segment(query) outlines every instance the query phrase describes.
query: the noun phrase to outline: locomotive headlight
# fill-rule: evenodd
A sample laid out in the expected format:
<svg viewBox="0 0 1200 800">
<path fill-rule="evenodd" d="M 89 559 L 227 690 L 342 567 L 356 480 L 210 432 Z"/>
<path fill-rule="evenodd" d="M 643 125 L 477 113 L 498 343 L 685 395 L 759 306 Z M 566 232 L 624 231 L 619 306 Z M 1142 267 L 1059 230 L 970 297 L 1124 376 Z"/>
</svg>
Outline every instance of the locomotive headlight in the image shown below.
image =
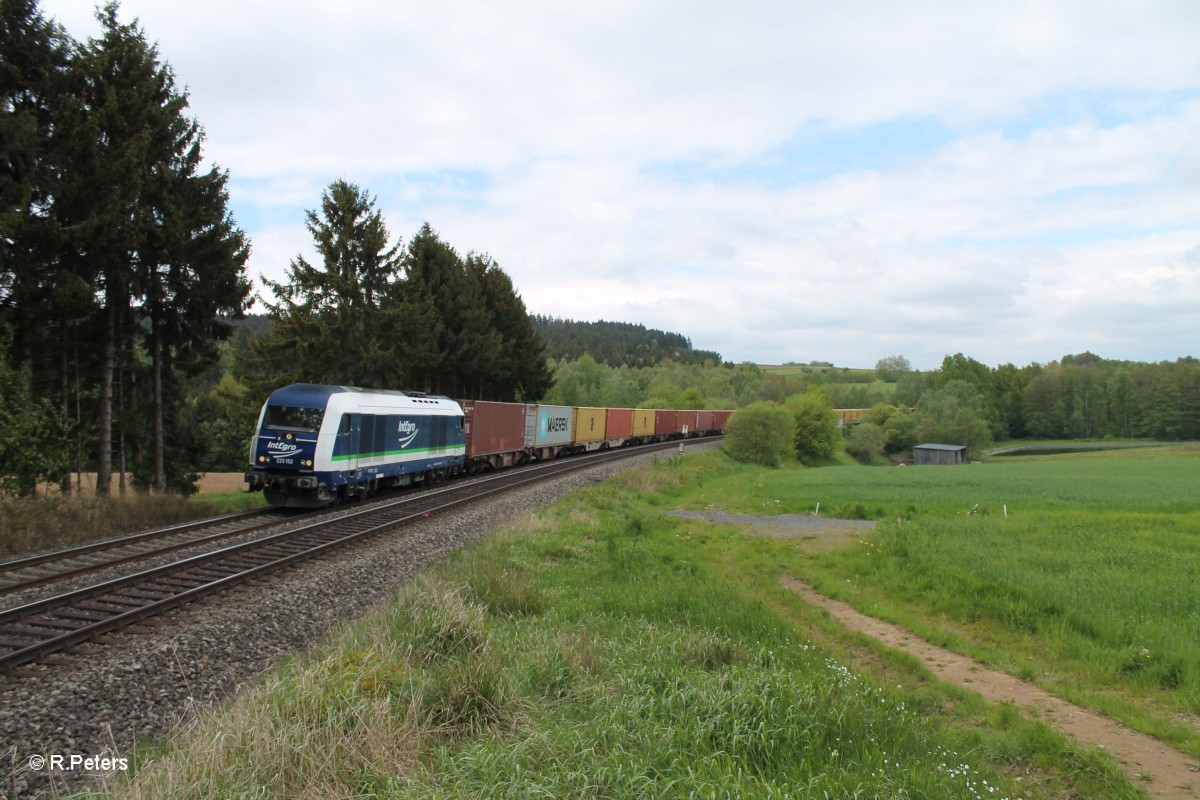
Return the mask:
<svg viewBox="0 0 1200 800">
<path fill-rule="evenodd" d="M 285 436 L 285 440 L 290 441 L 294 438 L 292 433 L 286 433 Z"/>
<path fill-rule="evenodd" d="M 304 463 L 305 466 L 311 467 L 313 464 L 312 460 L 305 460 Z"/>
<path fill-rule="evenodd" d="M 257 460 L 261 463 L 265 462 L 265 456 L 260 455 Z"/>
</svg>

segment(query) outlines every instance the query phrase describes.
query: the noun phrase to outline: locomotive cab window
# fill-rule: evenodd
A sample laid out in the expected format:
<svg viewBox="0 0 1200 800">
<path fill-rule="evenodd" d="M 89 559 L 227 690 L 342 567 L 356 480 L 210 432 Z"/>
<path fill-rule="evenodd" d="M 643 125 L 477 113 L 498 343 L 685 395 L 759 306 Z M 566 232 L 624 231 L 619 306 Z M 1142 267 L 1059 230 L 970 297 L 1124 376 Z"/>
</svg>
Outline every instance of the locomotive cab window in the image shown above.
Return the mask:
<svg viewBox="0 0 1200 800">
<path fill-rule="evenodd" d="M 323 417 L 323 409 L 288 406 L 268 406 L 263 425 L 264 429 L 291 432 L 318 433 Z"/>
</svg>

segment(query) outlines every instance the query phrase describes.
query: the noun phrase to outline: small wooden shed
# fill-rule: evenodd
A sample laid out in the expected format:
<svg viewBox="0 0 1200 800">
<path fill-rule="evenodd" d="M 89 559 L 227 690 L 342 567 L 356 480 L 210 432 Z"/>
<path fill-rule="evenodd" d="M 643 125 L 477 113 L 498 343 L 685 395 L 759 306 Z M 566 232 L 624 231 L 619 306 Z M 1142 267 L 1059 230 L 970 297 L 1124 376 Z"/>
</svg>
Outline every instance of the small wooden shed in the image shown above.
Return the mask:
<svg viewBox="0 0 1200 800">
<path fill-rule="evenodd" d="M 965 463 L 966 455 L 966 446 L 956 445 L 926 443 L 914 446 L 914 465 L 953 465 Z"/>
</svg>

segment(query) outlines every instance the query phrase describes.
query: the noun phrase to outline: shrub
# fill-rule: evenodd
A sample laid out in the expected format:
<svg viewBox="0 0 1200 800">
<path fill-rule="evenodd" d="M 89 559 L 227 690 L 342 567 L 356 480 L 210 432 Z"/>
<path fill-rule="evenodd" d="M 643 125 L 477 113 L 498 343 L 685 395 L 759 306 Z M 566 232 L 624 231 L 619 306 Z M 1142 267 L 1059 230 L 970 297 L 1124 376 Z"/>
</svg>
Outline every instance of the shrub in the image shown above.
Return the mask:
<svg viewBox="0 0 1200 800">
<path fill-rule="evenodd" d="M 853 428 L 845 444 L 846 451 L 857 460 L 863 463 L 869 463 L 876 457 L 883 454 L 885 443 L 885 436 L 884 429 L 876 423 L 864 422 Z"/>
<path fill-rule="evenodd" d="M 771 402 L 759 402 L 746 407 L 733 414 L 727 423 L 725 450 L 738 461 L 777 467 L 791 453 L 793 441 L 793 415 L 781 405 Z"/>
<path fill-rule="evenodd" d="M 806 392 L 789 398 L 787 404 L 793 415 L 795 454 L 802 462 L 809 463 L 830 458 L 833 454 L 838 436 L 837 418 L 833 411 L 833 406 L 827 391 L 822 387 L 817 387 Z"/>
</svg>

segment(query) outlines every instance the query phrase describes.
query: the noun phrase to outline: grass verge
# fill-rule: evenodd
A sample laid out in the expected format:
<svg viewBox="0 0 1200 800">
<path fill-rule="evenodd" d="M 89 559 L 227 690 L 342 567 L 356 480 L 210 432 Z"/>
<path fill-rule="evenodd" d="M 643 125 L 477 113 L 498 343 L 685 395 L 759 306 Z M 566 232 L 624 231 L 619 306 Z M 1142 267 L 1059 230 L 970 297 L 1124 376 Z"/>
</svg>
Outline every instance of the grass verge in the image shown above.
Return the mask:
<svg viewBox="0 0 1200 800">
<path fill-rule="evenodd" d="M 24 498 L 0 497 L 0 560 L 49 549 L 68 546 L 194 519 L 198 519 L 267 506 L 262 493 L 228 492 L 183 498 L 175 495 L 135 495 L 107 498 L 88 496 Z"/>
<path fill-rule="evenodd" d="M 798 550 L 735 529 L 667 519 L 661 508 L 705 498 L 710 488 L 746 471 L 711 453 L 664 461 L 576 494 L 551 509 L 524 517 L 475 546 L 458 553 L 403 590 L 395 601 L 339 636 L 311 658 L 287 662 L 228 708 L 199 720 L 191 731 L 140 755 L 135 773 L 110 787 L 115 796 L 182 798 L 224 796 L 396 797 L 1022 797 L 1033 788 L 1039 796 L 1144 797 L 1104 755 L 1081 750 L 1037 723 L 932 683 L 921 670 L 830 627 L 778 586 L 779 571 L 795 565 Z"/>
</svg>

